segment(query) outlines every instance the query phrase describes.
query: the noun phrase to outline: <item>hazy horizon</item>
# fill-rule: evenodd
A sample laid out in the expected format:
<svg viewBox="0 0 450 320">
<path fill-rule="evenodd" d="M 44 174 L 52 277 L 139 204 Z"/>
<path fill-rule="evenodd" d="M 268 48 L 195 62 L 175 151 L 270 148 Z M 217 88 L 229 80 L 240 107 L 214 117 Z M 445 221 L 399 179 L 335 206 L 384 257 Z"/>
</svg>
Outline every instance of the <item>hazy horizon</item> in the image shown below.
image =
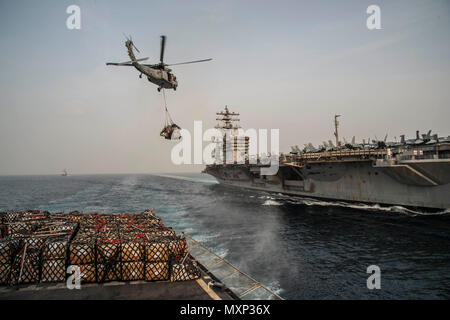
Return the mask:
<svg viewBox="0 0 450 320">
<path fill-rule="evenodd" d="M 70 174 L 162 173 L 199 172 L 203 166 L 176 166 L 171 163 L 170 150 L 177 142 L 168 142 L 159 136 L 164 120 L 162 95 L 145 79 L 139 79 L 136 69 L 125 67 L 107 67 L 104 63 L 128 61 L 123 33 L 130 34 L 141 53 L 139 57 L 150 57 L 149 63 L 159 62 L 159 35 L 167 34 L 166 63 L 212 58 L 212 62 L 172 67 L 180 85 L 176 92 L 166 91 L 169 110 L 176 124 L 193 132 L 193 121 L 203 119 L 204 129 L 215 126 L 215 113 L 225 106 L 241 114 L 241 125 L 245 128 L 280 128 L 280 152 L 290 152 L 290 146 L 311 142 L 316 146 L 324 141 L 333 140 L 333 116 L 340 113 L 340 135 L 348 140 L 355 136 L 357 140 L 383 138 L 387 132 L 389 141 L 403 134 L 413 138 L 417 129 L 424 133 L 430 129 L 442 136 L 450 135 L 448 120 L 450 116 L 450 44 L 448 38 L 450 27 L 450 3 L 446 1 L 286 1 L 276 2 L 254 1 L 205 1 L 152 3 L 148 1 L 38 1 L 24 0 L 0 2 L 0 39 L 2 46 L 0 84 L 0 175 L 58 174 L 66 167 Z M 71 3 L 81 7 L 81 30 L 68 30 L 66 9 Z M 367 6 L 377 4 L 381 9 L 381 30 L 367 30 Z"/>
</svg>

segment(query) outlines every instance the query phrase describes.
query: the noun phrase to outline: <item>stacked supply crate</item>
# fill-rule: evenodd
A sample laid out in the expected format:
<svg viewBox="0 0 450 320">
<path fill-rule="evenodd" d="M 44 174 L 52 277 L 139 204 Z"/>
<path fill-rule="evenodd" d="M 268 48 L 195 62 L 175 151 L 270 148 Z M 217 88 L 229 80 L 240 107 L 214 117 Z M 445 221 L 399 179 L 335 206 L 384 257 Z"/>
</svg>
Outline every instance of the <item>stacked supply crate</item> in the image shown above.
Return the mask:
<svg viewBox="0 0 450 320">
<path fill-rule="evenodd" d="M 44 282 L 64 282 L 67 278 L 68 266 L 79 266 L 81 282 L 100 283 L 111 281 L 134 281 L 138 280 L 155 281 L 178 281 L 196 279 L 201 275 L 195 262 L 191 260 L 184 236 L 177 235 L 174 230 L 165 226 L 152 210 L 147 210 L 139 214 L 85 214 L 78 212 L 52 214 L 45 212 L 35 210 L 23 212 L 8 212 L 0 215 L 0 227 L 2 231 L 0 241 L 0 284 L 7 284 L 11 285 Z"/>
</svg>

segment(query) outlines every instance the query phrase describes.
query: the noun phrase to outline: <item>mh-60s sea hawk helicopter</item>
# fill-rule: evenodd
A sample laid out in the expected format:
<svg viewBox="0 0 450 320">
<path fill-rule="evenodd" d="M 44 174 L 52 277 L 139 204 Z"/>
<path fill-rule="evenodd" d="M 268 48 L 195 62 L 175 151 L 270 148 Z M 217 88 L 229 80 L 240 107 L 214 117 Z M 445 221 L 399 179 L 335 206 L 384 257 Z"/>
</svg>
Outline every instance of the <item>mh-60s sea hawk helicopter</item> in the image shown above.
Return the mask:
<svg viewBox="0 0 450 320">
<path fill-rule="evenodd" d="M 171 64 L 164 64 L 164 56 L 166 36 L 162 35 L 161 38 L 160 63 L 156 64 L 141 64 L 138 62 L 147 60 L 148 58 L 136 59 L 133 51 L 133 47 L 139 54 L 140 52 L 133 43 L 131 36 L 126 38 L 125 46 L 127 47 L 129 57 L 131 61 L 120 63 L 106 63 L 106 65 L 121 66 L 134 66 L 140 73 L 139 77 L 142 78 L 143 73 L 151 83 L 158 85 L 158 91 L 164 88 L 177 90 L 178 82 L 175 75 L 173 74 L 171 69 L 166 67 L 170 66 L 195 63 L 210 61 L 213 59 L 208 59 L 193 61 Z"/>
</svg>

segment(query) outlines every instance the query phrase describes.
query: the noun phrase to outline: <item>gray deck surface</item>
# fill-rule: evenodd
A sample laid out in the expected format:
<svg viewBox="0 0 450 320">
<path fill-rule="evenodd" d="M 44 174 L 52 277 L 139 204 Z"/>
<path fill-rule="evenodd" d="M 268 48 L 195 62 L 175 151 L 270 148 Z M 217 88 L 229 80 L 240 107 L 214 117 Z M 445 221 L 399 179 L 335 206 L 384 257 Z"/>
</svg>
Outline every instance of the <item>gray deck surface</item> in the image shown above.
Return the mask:
<svg viewBox="0 0 450 320">
<path fill-rule="evenodd" d="M 178 282 L 134 282 L 128 283 L 118 282 L 114 282 L 102 284 L 82 284 L 80 290 L 70 290 L 66 288 L 65 284 L 53 284 L 49 285 L 41 284 L 26 286 L 17 288 L 0 287 L 0 300 L 14 299 L 37 300 L 50 300 L 59 299 L 63 300 L 82 299 L 125 299 L 129 300 L 138 299 L 163 300 L 211 300 L 210 296 L 205 292 L 195 280 L 190 281 Z"/>
</svg>

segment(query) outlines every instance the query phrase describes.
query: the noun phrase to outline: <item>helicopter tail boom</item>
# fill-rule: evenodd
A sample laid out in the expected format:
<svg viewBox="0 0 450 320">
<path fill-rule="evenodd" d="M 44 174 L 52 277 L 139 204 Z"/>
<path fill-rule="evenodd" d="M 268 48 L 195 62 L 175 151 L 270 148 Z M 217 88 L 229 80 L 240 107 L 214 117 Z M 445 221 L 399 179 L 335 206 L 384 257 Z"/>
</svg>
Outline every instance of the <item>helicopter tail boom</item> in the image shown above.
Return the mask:
<svg viewBox="0 0 450 320">
<path fill-rule="evenodd" d="M 125 44 L 125 45 L 127 48 L 129 57 L 132 62 L 136 62 L 137 60 L 134 54 L 133 49 L 134 45 L 132 41 L 131 40 L 127 40 Z"/>
</svg>

